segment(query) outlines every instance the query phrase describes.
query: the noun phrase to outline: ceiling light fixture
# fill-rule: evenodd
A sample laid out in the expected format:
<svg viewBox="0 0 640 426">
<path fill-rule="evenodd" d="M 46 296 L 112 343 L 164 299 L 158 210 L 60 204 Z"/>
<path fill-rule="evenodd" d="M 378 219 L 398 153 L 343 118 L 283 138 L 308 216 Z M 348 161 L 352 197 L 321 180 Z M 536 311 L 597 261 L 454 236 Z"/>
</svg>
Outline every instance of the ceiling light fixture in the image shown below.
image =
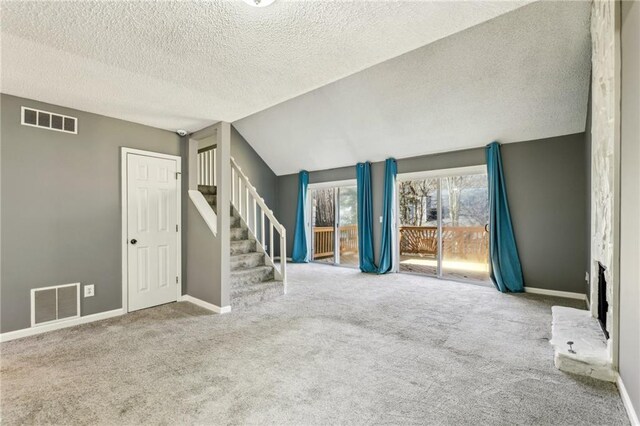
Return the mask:
<svg viewBox="0 0 640 426">
<path fill-rule="evenodd" d="M 264 7 L 268 6 L 274 2 L 276 0 L 242 0 L 246 3 L 254 7 Z"/>
</svg>

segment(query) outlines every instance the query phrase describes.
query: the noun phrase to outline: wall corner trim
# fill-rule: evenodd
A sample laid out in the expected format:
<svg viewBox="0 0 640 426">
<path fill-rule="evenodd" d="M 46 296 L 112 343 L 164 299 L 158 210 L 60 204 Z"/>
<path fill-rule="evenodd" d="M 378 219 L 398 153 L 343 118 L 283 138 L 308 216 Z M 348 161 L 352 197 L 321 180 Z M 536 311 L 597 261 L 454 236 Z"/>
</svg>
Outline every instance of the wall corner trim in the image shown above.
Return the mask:
<svg viewBox="0 0 640 426">
<path fill-rule="evenodd" d="M 524 289 L 525 293 L 537 294 L 542 295 L 558 297 L 574 299 L 586 301 L 586 295 L 581 293 L 570 292 L 538 288 L 528 287 L 525 286 Z"/>
<path fill-rule="evenodd" d="M 618 373 L 616 383 L 620 393 L 620 395 L 632 426 L 640 426 L 640 421 L 637 413 L 634 408 L 630 397 L 625 387 L 622 378 Z"/>
<path fill-rule="evenodd" d="M 182 295 L 180 301 L 189 302 L 203 308 L 211 311 L 215 313 L 221 314 L 230 313 L 231 311 L 231 306 L 220 307 L 189 295 Z"/>
<path fill-rule="evenodd" d="M 17 330 L 0 334 L 0 342 L 7 342 L 13 340 L 40 334 L 61 329 L 75 326 L 106 319 L 122 315 L 125 313 L 123 308 L 117 309 L 79 317 L 60 322 Z"/>
<path fill-rule="evenodd" d="M 214 236 L 217 236 L 217 216 L 202 194 L 198 191 L 194 190 L 189 190 L 188 192 L 190 199 L 211 231 Z"/>
</svg>

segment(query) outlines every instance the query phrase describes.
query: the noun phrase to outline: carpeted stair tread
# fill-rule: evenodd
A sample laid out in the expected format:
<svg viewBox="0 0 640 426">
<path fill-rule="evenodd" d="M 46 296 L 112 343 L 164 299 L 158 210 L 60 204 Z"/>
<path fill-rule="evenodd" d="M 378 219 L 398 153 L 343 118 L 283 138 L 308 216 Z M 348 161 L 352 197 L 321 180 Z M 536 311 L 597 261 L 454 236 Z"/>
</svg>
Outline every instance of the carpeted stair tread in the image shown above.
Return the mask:
<svg viewBox="0 0 640 426">
<path fill-rule="evenodd" d="M 231 216 L 230 221 L 230 227 L 233 229 L 238 228 L 242 228 L 243 226 L 241 222 L 241 218 L 236 216 Z"/>
<path fill-rule="evenodd" d="M 264 253 L 256 252 L 251 252 L 251 253 L 232 255 L 230 258 L 230 265 L 232 271 L 237 270 L 259 266 L 263 266 L 265 263 L 265 257 Z"/>
<path fill-rule="evenodd" d="M 249 238 L 248 228 L 241 227 L 239 228 L 231 228 L 230 231 L 230 240 L 233 241 L 238 241 L 250 239 Z"/>
<path fill-rule="evenodd" d="M 216 186 L 202 185 L 198 185 L 198 191 L 199 191 L 204 195 L 216 195 L 217 193 L 217 188 Z"/>
<path fill-rule="evenodd" d="M 238 240 L 230 242 L 230 249 L 231 255 L 244 254 L 254 252 L 256 251 L 256 244 L 255 240 L 251 240 L 247 239 L 248 240 Z"/>
<path fill-rule="evenodd" d="M 273 267 L 265 265 L 255 266 L 255 267 L 232 270 L 230 274 L 232 288 L 240 286 L 263 282 L 268 281 L 273 279 L 274 275 Z"/>
</svg>

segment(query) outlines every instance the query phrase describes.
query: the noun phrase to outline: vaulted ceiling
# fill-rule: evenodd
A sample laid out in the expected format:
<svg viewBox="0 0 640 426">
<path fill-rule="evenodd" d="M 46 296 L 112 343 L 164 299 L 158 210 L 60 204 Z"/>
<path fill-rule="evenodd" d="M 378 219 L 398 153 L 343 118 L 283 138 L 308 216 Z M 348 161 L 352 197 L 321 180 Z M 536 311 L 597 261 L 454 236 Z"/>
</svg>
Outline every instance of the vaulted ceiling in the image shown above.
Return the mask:
<svg viewBox="0 0 640 426">
<path fill-rule="evenodd" d="M 0 88 L 2 92 L 107 115 L 162 128 L 196 130 L 220 120 L 234 121 L 414 49 L 515 9 L 531 1 L 471 1 L 465 2 L 417 1 L 296 1 L 278 0 L 267 8 L 253 8 L 240 1 L 3 1 L 1 5 L 2 78 Z"/>
<path fill-rule="evenodd" d="M 277 174 L 295 173 L 301 169 L 316 170 L 351 165 L 364 160 L 379 161 L 389 157 L 399 158 L 485 146 L 494 140 L 509 143 L 584 132 L 588 100 L 590 68 L 589 2 L 537 2 L 405 54 L 240 120 L 233 124 Z"/>
<path fill-rule="evenodd" d="M 390 156 L 403 157 L 483 145 L 493 139 L 509 142 L 583 131 L 590 65 L 589 2 L 503 1 L 277 1 L 267 8 L 253 8 L 240 1 L 85 2 L 1 1 L 1 92 L 102 114 L 170 130 L 182 128 L 192 131 L 224 119 L 234 125 L 277 174 L 342 166 L 365 160 L 378 160 Z"/>
</svg>

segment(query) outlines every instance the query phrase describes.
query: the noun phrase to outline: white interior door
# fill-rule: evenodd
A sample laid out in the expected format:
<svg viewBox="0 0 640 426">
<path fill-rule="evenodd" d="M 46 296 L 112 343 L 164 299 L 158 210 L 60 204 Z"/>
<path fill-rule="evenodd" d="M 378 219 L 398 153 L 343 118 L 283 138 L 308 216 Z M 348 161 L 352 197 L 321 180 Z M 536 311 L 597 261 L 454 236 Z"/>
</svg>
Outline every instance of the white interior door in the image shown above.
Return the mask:
<svg viewBox="0 0 640 426">
<path fill-rule="evenodd" d="M 127 153 L 127 232 L 128 288 L 128 310 L 132 311 L 175 301 L 177 300 L 178 235 L 177 220 L 178 222 L 177 199 L 178 195 L 177 164 L 176 160 Z"/>
</svg>

